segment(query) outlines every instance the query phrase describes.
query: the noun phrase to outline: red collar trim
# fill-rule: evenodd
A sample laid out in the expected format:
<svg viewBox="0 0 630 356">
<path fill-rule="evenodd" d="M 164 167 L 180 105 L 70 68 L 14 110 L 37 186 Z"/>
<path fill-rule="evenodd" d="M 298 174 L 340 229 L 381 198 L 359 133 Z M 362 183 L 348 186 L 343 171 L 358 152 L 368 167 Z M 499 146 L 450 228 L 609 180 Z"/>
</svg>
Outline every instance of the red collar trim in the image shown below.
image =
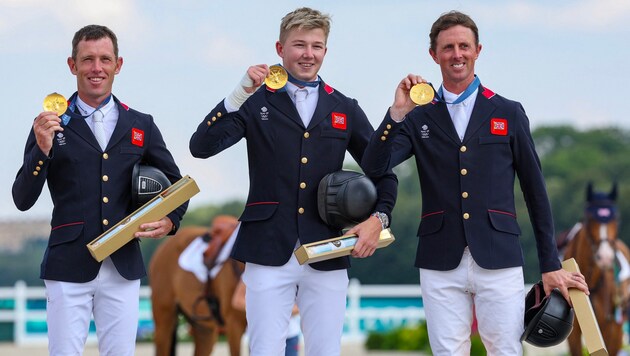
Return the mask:
<svg viewBox="0 0 630 356">
<path fill-rule="evenodd" d="M 488 99 L 490 99 L 494 96 L 496 95 L 493 91 L 489 89 L 484 87 L 482 93 L 482 95 Z"/>
</svg>

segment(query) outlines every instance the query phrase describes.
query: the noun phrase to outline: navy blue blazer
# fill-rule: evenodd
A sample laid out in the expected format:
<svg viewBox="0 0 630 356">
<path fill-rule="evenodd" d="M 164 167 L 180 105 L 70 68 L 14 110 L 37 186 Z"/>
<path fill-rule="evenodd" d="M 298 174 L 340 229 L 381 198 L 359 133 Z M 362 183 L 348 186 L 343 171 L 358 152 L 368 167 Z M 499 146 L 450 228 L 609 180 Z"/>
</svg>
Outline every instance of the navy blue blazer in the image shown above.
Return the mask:
<svg viewBox="0 0 630 356">
<path fill-rule="evenodd" d="M 272 266 L 284 265 L 290 259 L 298 240 L 303 244 L 339 236 L 339 232 L 326 225 L 319 217 L 317 205 L 317 190 L 319 182 L 325 175 L 342 169 L 347 150 L 357 162 L 361 162 L 364 150 L 374 129 L 356 100 L 349 98 L 322 82 L 319 86 L 319 99 L 312 119 L 308 127 L 304 126 L 294 105 L 286 91 L 275 91 L 263 85 L 245 102 L 237 112 L 227 113 L 222 100 L 200 124 L 190 140 L 190 150 L 193 156 L 200 158 L 210 157 L 233 145 L 243 138 L 247 141 L 250 186 L 246 206 L 240 218 L 241 226 L 233 251 L 233 257 L 240 261 Z M 376 183 L 379 196 L 376 209 L 390 215 L 396 198 L 397 182 L 395 175 L 388 171 Z M 315 269 L 330 270 L 347 268 L 350 264 L 348 256 L 311 264 Z"/>
<path fill-rule="evenodd" d="M 442 101 L 414 108 L 402 123 L 394 122 L 388 114 L 372 138 L 363 159 L 364 170 L 369 175 L 378 176 L 414 155 L 418 169 L 422 198 L 422 212 L 418 235 L 419 239 L 415 263 L 417 267 L 436 270 L 450 270 L 458 267 L 464 248 L 468 246 L 476 263 L 485 269 L 497 269 L 524 265 L 523 256 L 519 240 L 521 231 L 517 222 L 514 195 L 515 174 L 518 176 L 535 234 L 541 273 L 561 269 L 555 242 L 552 215 L 539 160 L 529 128 L 529 121 L 521 104 L 502 97 L 480 85 L 470 120 L 463 141 L 458 136 L 446 106 Z"/>
<path fill-rule="evenodd" d="M 39 149 L 32 128 L 26 144 L 23 164 L 18 172 L 12 190 L 14 201 L 18 209 L 25 211 L 34 205 L 41 193 L 45 180 L 48 185 L 54 207 L 52 212 L 51 231 L 41 267 L 40 278 L 44 279 L 74 282 L 88 282 L 97 276 L 100 265 L 91 255 L 85 245 L 135 210 L 131 203 L 131 183 L 132 169 L 136 163 L 141 161 L 160 169 L 173 183 L 182 177 L 152 117 L 129 108 L 114 97 L 119 113 L 118 122 L 106 149 L 102 150 L 88 125 L 82 117 L 74 113 L 63 131 L 55 134 L 52 149 L 48 157 Z M 138 279 L 146 275 L 138 239 L 134 239 L 110 256 L 120 275 L 129 280 Z M 178 227 L 187 207 L 187 202 L 168 215 L 174 225 Z"/>
</svg>

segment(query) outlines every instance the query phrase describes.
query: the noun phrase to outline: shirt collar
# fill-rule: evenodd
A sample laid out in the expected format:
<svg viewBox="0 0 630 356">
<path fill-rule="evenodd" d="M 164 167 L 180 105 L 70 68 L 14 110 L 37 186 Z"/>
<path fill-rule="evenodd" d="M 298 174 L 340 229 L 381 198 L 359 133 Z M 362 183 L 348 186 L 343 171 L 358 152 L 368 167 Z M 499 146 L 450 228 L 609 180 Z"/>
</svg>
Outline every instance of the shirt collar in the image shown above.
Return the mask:
<svg viewBox="0 0 630 356">
<path fill-rule="evenodd" d="M 81 99 L 77 94 L 77 106 L 83 116 L 90 115 L 95 111 L 96 111 L 96 108 L 92 107 L 81 100 Z M 109 100 L 108 103 L 99 109 L 102 113 L 105 118 L 109 112 L 114 108 L 115 104 L 115 102 L 112 96 L 112 100 Z"/>
<path fill-rule="evenodd" d="M 319 85 L 315 87 L 306 86 L 302 88 L 301 88 L 294 84 L 290 82 L 287 82 L 285 87 L 287 91 L 290 95 L 293 100 L 295 100 L 295 97 L 297 90 L 302 89 L 306 89 L 308 94 L 307 95 L 307 96 L 318 91 L 318 89 Z"/>
<path fill-rule="evenodd" d="M 455 94 L 447 90 L 448 89 L 443 88 L 443 95 L 444 99 L 447 103 L 451 103 L 457 100 L 464 92 L 463 92 L 459 94 Z M 478 87 L 469 97 L 463 100 L 460 104 L 467 106 L 471 103 L 476 96 L 478 91 Z M 451 105 L 458 105 L 456 104 L 448 104 Z"/>
</svg>

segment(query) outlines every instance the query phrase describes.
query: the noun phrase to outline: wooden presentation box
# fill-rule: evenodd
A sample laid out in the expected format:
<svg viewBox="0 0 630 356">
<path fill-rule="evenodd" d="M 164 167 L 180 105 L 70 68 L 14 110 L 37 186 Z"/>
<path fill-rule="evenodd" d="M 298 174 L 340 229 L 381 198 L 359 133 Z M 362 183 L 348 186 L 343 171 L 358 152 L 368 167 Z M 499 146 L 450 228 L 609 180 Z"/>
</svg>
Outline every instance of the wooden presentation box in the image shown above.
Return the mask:
<svg viewBox="0 0 630 356">
<path fill-rule="evenodd" d="M 575 315 L 579 323 L 589 355 L 602 356 L 608 356 L 608 353 L 591 304 L 589 297 L 583 292 L 575 288 L 569 288 L 569 295 L 575 311 Z M 573 257 L 562 262 L 563 269 L 569 272 L 580 272 L 578 264 Z"/>
<path fill-rule="evenodd" d="M 342 256 L 349 255 L 354 247 L 358 238 L 356 234 L 352 234 L 333 238 L 316 242 L 303 245 L 298 248 L 294 252 L 300 264 L 317 262 Z M 378 243 L 378 248 L 386 247 L 396 239 L 389 228 L 381 231 Z"/>
<path fill-rule="evenodd" d="M 170 186 L 141 207 L 109 229 L 91 242 L 86 245 L 94 259 L 100 262 L 123 246 L 134 238 L 134 233 L 139 231 L 139 227 L 142 223 L 157 221 L 173 211 L 200 191 L 195 181 L 187 175 Z"/>
</svg>

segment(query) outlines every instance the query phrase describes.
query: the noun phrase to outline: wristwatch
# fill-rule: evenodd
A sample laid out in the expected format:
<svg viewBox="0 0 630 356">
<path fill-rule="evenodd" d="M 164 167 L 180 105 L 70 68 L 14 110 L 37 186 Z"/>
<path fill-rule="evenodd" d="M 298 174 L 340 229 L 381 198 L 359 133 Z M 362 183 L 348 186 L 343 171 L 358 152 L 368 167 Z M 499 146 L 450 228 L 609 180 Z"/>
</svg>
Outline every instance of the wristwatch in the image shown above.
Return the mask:
<svg viewBox="0 0 630 356">
<path fill-rule="evenodd" d="M 382 227 L 383 230 L 389 227 L 389 219 L 386 213 L 379 212 L 378 211 L 373 213 L 370 215 L 376 217 L 380 220 Z"/>
</svg>

